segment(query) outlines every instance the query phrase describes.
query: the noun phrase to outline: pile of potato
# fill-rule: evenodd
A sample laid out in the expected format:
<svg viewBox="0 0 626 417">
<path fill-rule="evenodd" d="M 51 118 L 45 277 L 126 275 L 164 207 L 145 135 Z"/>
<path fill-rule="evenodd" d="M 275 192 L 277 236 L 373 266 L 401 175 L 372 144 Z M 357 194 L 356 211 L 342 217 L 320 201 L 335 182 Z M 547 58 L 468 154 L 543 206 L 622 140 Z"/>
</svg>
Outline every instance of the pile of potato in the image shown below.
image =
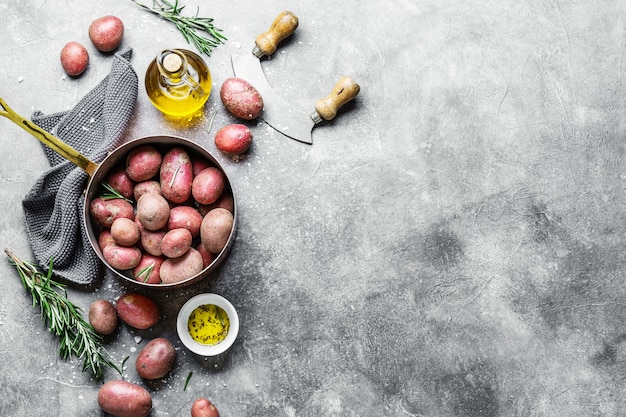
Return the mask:
<svg viewBox="0 0 626 417">
<path fill-rule="evenodd" d="M 118 48 L 122 41 L 124 32 L 124 24 L 117 16 L 107 15 L 94 20 L 90 25 L 88 29 L 89 38 L 95 48 L 101 52 L 111 52 Z M 62 49 L 60 55 L 61 64 L 66 73 L 72 77 L 76 77 L 80 75 L 87 69 L 89 62 L 89 53 L 84 45 L 76 41 L 70 41 Z"/>
<path fill-rule="evenodd" d="M 157 324 L 160 319 L 160 313 L 157 304 L 149 297 L 135 293 L 126 293 L 121 296 L 113 303 L 104 299 L 97 299 L 90 305 L 88 317 L 90 323 L 98 334 L 105 336 L 113 333 L 118 328 L 118 318 L 129 326 L 138 329 L 145 330 Z M 115 417 L 145 417 L 149 415 L 152 409 L 152 397 L 149 391 L 137 384 L 122 380 L 112 380 L 107 382 L 99 389 L 97 399 L 102 410 Z M 135 361 L 135 370 L 140 377 L 147 380 L 155 380 L 164 377 L 172 370 L 176 360 L 176 350 L 170 341 L 163 337 L 157 337 L 148 342 L 140 351 Z M 208 399 L 198 397 L 191 407 L 191 417 L 219 417 L 219 411 Z"/>
<path fill-rule="evenodd" d="M 144 144 L 128 152 L 125 163 L 112 169 L 103 180 L 123 197 L 110 199 L 99 196 L 90 202 L 89 212 L 93 221 L 99 226 L 98 245 L 106 261 L 111 267 L 121 271 L 129 271 L 138 282 L 152 284 L 170 284 L 183 281 L 196 275 L 211 264 L 227 244 L 234 224 L 234 202 L 224 173 L 204 158 L 192 157 L 181 145 L 160 151 L 155 146 Z"/>
</svg>

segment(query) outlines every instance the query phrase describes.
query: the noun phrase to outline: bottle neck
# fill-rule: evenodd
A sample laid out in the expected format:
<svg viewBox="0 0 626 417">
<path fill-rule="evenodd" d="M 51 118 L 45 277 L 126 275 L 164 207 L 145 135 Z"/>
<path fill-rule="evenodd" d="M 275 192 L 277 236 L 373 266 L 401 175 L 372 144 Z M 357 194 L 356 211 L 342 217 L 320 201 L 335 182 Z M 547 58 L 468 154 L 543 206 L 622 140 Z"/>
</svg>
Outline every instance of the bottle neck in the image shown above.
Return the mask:
<svg viewBox="0 0 626 417">
<path fill-rule="evenodd" d="M 156 60 L 160 76 L 160 83 L 163 90 L 170 95 L 179 98 L 185 98 L 189 96 L 199 101 L 205 94 L 204 90 L 199 83 L 199 80 L 195 80 L 189 73 L 187 59 L 181 51 L 177 50 L 163 50 Z"/>
</svg>

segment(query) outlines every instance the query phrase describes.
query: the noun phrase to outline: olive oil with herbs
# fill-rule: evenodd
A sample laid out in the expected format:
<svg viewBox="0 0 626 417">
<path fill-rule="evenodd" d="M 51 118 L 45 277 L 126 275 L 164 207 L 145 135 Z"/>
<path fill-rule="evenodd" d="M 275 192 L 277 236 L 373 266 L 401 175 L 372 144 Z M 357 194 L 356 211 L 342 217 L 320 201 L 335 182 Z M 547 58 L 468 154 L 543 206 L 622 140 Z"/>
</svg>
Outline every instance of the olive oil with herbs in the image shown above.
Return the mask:
<svg viewBox="0 0 626 417">
<path fill-rule="evenodd" d="M 190 315 L 188 321 L 188 330 L 193 340 L 199 343 L 207 345 L 214 345 L 224 340 L 228 333 L 230 326 L 230 321 L 227 313 L 219 306 L 212 304 L 203 304 L 194 309 Z"/>
</svg>

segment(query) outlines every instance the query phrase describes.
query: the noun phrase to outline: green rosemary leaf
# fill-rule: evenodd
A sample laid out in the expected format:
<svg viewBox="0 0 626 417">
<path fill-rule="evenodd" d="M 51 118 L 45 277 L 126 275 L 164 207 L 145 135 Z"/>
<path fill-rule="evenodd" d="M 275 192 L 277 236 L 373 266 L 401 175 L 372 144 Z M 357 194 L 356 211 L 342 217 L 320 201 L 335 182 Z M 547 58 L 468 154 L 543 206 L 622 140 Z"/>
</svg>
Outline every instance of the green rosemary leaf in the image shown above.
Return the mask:
<svg viewBox="0 0 626 417">
<path fill-rule="evenodd" d="M 201 52 L 210 56 L 213 49 L 226 41 L 227 37 L 222 34 L 222 30 L 213 25 L 214 18 L 199 17 L 199 7 L 193 17 L 180 16 L 185 6 L 178 6 L 178 0 L 173 3 L 166 0 L 153 0 L 151 8 L 135 0 L 130 0 L 143 9 L 158 15 L 162 18 L 174 24 L 178 30 L 183 36 L 188 44 L 192 44 Z"/>
<path fill-rule="evenodd" d="M 103 181 L 100 185 L 99 193 L 99 197 L 105 200 L 118 199 L 122 199 L 132 203 L 132 201 L 124 197 L 121 193 L 106 182 Z"/>
<path fill-rule="evenodd" d="M 59 340 L 59 356 L 65 360 L 75 356 L 83 360 L 83 371 L 89 370 L 97 381 L 101 381 L 104 376 L 104 368 L 115 369 L 121 376 L 121 371 L 101 345 L 102 339 L 82 315 L 82 309 L 69 300 L 64 285 L 53 280 L 53 261 L 50 260 L 47 274 L 43 273 L 34 263 L 21 260 L 11 251 L 5 248 L 5 253 L 9 256 L 11 263 L 16 267 L 24 288 L 30 293 L 33 300 L 33 306 L 39 305 L 42 321 Z"/>
<path fill-rule="evenodd" d="M 193 371 L 189 371 L 188 375 L 187 376 L 184 384 L 183 391 L 186 391 L 188 385 L 191 378 L 193 374 Z"/>
</svg>

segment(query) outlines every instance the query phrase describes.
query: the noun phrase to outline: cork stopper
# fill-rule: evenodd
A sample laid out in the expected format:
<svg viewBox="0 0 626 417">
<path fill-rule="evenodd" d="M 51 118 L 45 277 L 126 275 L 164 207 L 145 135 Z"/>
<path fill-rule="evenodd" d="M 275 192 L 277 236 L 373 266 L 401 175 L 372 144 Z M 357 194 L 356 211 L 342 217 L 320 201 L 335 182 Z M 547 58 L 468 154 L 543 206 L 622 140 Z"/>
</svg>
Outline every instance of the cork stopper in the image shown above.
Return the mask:
<svg viewBox="0 0 626 417">
<path fill-rule="evenodd" d="M 178 54 L 174 53 L 168 53 L 164 58 L 162 63 L 163 67 L 166 71 L 171 73 L 175 73 L 180 71 L 183 65 L 182 58 Z"/>
</svg>

